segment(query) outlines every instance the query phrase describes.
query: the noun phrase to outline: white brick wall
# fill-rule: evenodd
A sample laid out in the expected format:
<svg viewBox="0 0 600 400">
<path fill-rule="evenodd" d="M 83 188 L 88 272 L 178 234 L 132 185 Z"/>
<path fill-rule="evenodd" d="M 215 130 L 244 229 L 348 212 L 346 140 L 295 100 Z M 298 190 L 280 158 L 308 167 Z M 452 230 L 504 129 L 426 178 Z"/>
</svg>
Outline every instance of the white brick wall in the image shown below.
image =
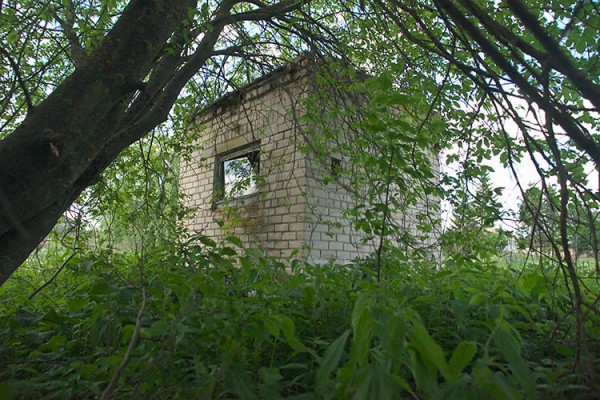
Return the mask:
<svg viewBox="0 0 600 400">
<path fill-rule="evenodd" d="M 352 196 L 337 182 L 323 183 L 324 176 L 329 173 L 330 165 L 321 165 L 316 159 L 300 150 L 305 139 L 302 134 L 302 125 L 293 117 L 302 114 L 301 101 L 311 86 L 309 69 L 292 65 L 279 72 L 250 86 L 210 107 L 198 117 L 198 148 L 188 161 L 182 161 L 180 176 L 180 189 L 185 196 L 185 204 L 197 210 L 185 223 L 189 229 L 218 240 L 229 234 L 235 234 L 249 246 L 260 245 L 269 256 L 284 256 L 303 247 L 311 249 L 302 253 L 311 261 L 322 262 L 332 259 L 342 262 L 368 254 L 375 249 L 375 243 L 361 243 L 361 235 L 353 230 L 352 225 L 342 212 L 353 207 Z M 260 175 L 264 180 L 258 192 L 232 204 L 213 204 L 215 157 L 220 154 L 260 140 Z M 223 221 L 223 227 L 219 226 L 218 221 Z"/>
<path fill-rule="evenodd" d="M 303 190 L 306 186 L 305 177 L 306 160 L 294 143 L 303 139 L 298 134 L 297 123 L 288 110 L 299 107 L 300 98 L 307 85 L 306 71 L 289 70 L 241 91 L 244 97 L 243 102 L 233 98 L 217 104 L 198 117 L 200 149 L 194 152 L 190 162 L 182 162 L 180 177 L 180 189 L 185 195 L 185 204 L 196 209 L 193 215 L 186 223 L 188 228 L 218 240 L 229 234 L 236 234 L 248 245 L 261 245 L 266 251 L 267 255 L 284 256 L 303 245 L 305 225 L 304 219 L 305 205 Z M 256 193 L 230 204 L 223 202 L 213 204 L 215 156 L 256 141 L 260 141 L 260 175 L 264 180 Z M 291 89 L 296 94 L 292 98 L 288 93 Z M 224 223 L 222 228 L 218 223 L 219 219 Z"/>
</svg>

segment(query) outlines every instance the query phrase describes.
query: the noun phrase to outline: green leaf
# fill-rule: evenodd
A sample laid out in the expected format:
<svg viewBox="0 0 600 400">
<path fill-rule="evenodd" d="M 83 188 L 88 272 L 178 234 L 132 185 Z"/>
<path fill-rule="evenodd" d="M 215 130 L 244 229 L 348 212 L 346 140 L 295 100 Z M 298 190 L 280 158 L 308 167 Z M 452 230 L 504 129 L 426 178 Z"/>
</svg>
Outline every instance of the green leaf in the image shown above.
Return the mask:
<svg viewBox="0 0 600 400">
<path fill-rule="evenodd" d="M 470 299 L 469 304 L 470 305 L 478 305 L 484 302 L 486 298 L 486 296 L 482 293 L 478 292 Z"/>
<path fill-rule="evenodd" d="M 13 320 L 15 323 L 20 324 L 24 326 L 29 326 L 34 325 L 41 321 L 44 317 L 40 315 L 32 313 L 27 310 L 21 309 L 16 315 Z"/>
<path fill-rule="evenodd" d="M 85 307 L 89 302 L 90 301 L 86 298 L 82 297 L 73 297 L 75 298 L 68 299 L 66 303 L 67 307 L 67 308 L 70 312 L 74 312 L 79 311 Z"/>
<path fill-rule="evenodd" d="M 92 374 L 98 370 L 98 366 L 95 364 L 84 364 L 86 365 L 82 365 L 79 369 L 79 372 L 83 378 L 88 379 L 89 379 Z"/>
<path fill-rule="evenodd" d="M 495 374 L 484 361 L 480 360 L 476 362 L 476 363 L 473 369 L 473 375 L 475 384 L 479 387 L 482 395 L 481 398 L 485 398 L 503 400 L 514 400 L 518 398 L 514 392 L 504 379 L 501 374 Z"/>
<path fill-rule="evenodd" d="M 68 320 L 68 318 L 62 315 L 58 314 L 55 310 L 55 309 L 51 308 L 43 317 L 43 321 L 46 322 L 58 324 L 62 324 L 64 322 Z"/>
<path fill-rule="evenodd" d="M 401 377 L 396 375 L 391 375 L 390 378 L 403 389 L 408 393 L 412 395 L 415 399 L 416 398 L 418 397 L 415 395 L 413 390 L 407 381 Z"/>
<path fill-rule="evenodd" d="M 237 255 L 237 254 L 236 250 L 230 247 L 223 247 L 221 251 L 222 254 L 229 257 Z"/>
<path fill-rule="evenodd" d="M 200 236 L 198 239 L 200 242 L 206 246 L 210 247 L 214 247 L 216 246 L 216 242 L 208 237 L 206 236 Z"/>
<path fill-rule="evenodd" d="M 110 292 L 110 288 L 107 282 L 102 281 L 102 282 L 97 283 L 90 291 L 90 295 L 105 295 L 109 293 Z"/>
<path fill-rule="evenodd" d="M 351 331 L 347 330 L 331 344 L 324 355 L 321 365 L 316 375 L 316 393 L 325 393 L 327 390 L 327 385 L 330 376 L 339 363 L 344 352 L 344 347 L 350 333 Z"/>
<path fill-rule="evenodd" d="M 0 400 L 8 400 L 12 398 L 12 396 L 13 390 L 11 385 L 7 382 L 0 382 Z"/>
<path fill-rule="evenodd" d="M 400 93 L 394 93 L 390 95 L 389 100 L 389 104 L 398 105 L 405 105 L 413 103 L 417 102 L 416 101 L 415 97 Z"/>
<path fill-rule="evenodd" d="M 377 396 L 372 396 L 372 388 L 375 374 L 374 374 L 372 369 L 363 369 L 359 379 L 357 383 L 358 389 L 352 398 L 355 400 L 367 400 L 371 398 L 382 398 Z"/>
<path fill-rule="evenodd" d="M 11 44 L 15 44 L 20 39 L 20 35 L 18 31 L 13 29 L 11 29 L 8 34 L 7 37 L 8 42 Z"/>
<path fill-rule="evenodd" d="M 474 356 L 477 348 L 475 342 L 461 342 L 456 348 L 453 353 L 450 359 L 449 364 L 449 377 L 451 382 L 457 379 L 467 365 L 470 363 Z"/>
<path fill-rule="evenodd" d="M 374 90 L 380 90 L 384 91 L 389 89 L 392 85 L 392 80 L 390 74 L 382 74 L 382 76 L 369 78 L 365 80 L 365 84 L 370 88 Z"/>
<path fill-rule="evenodd" d="M 147 332 L 148 332 L 149 336 L 153 337 L 166 335 L 165 334 L 169 331 L 170 327 L 168 323 L 167 325 L 167 322 L 163 320 L 158 320 L 153 323 L 150 327 Z"/>
<path fill-rule="evenodd" d="M 244 248 L 244 244 L 242 240 L 239 238 L 235 236 L 228 236 L 224 239 L 227 241 L 231 243 L 240 248 Z"/>
<path fill-rule="evenodd" d="M 432 363 L 447 381 L 451 381 L 448 367 L 443 350 L 431 337 L 423 326 L 419 322 L 415 322 L 411 329 L 409 330 L 408 334 L 411 346 L 417 351 L 425 363 Z"/>
<path fill-rule="evenodd" d="M 352 320 L 353 338 L 350 356 L 355 363 L 362 365 L 366 363 L 373 333 L 373 329 L 374 321 L 372 315 L 370 304 L 370 297 L 367 295 L 362 295 L 357 300 L 353 309 Z"/>
<path fill-rule="evenodd" d="M 414 348 L 408 348 L 407 351 L 410 357 L 409 368 L 414 378 L 417 389 L 426 393 L 426 394 L 430 394 L 436 390 L 438 386 L 437 380 L 438 376 L 434 369 L 429 362 L 426 363 Z"/>
<path fill-rule="evenodd" d="M 66 341 L 66 337 L 61 335 L 55 335 L 50 338 L 50 340 L 39 347 L 38 350 L 42 352 L 58 352 L 62 347 L 62 346 Z"/>
<path fill-rule="evenodd" d="M 276 318 L 269 316 L 264 316 L 262 320 L 265 326 L 274 338 L 278 338 L 280 333 L 280 326 L 279 322 Z"/>
<path fill-rule="evenodd" d="M 289 345 L 295 350 L 303 350 L 304 347 L 296 335 L 295 332 L 296 327 L 292 319 L 286 316 L 283 316 L 281 322 L 281 329 Z"/>
<path fill-rule="evenodd" d="M 525 391 L 528 399 L 537 399 L 535 379 L 531 371 L 521 356 L 520 348 L 520 344 L 512 331 L 512 327 L 505 321 L 503 321 L 493 335 L 494 343 L 496 344 L 507 361 L 516 379 Z"/>
<path fill-rule="evenodd" d="M 261 367 L 258 371 L 262 381 L 266 386 L 270 387 L 274 386 L 283 379 L 283 377 L 277 368 L 271 368 Z"/>
</svg>

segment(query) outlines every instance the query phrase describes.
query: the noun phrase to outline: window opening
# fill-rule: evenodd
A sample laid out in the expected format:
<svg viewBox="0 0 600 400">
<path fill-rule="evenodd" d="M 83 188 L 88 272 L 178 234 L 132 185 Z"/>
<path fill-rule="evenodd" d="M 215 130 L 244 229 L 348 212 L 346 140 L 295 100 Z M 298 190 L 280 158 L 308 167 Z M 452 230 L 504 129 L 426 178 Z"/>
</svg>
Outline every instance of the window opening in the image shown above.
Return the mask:
<svg viewBox="0 0 600 400">
<path fill-rule="evenodd" d="M 215 186 L 215 194 L 216 200 L 238 198 L 258 192 L 258 178 L 260 170 L 260 152 L 256 145 L 253 145 L 218 156 L 217 160 Z"/>
<path fill-rule="evenodd" d="M 335 178 L 339 178 L 339 177 L 341 173 L 341 159 L 335 157 L 331 157 L 331 175 Z"/>
</svg>

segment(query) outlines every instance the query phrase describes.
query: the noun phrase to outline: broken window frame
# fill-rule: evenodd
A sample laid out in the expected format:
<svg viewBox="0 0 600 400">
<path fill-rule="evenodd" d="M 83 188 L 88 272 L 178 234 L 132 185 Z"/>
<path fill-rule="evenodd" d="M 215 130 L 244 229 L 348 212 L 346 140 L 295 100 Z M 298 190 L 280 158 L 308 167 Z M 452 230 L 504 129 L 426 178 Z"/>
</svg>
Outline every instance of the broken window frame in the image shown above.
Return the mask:
<svg viewBox="0 0 600 400">
<path fill-rule="evenodd" d="M 251 196 L 259 192 L 259 183 L 261 158 L 260 155 L 260 142 L 254 142 L 217 155 L 215 159 L 215 168 L 213 194 L 214 203 L 219 203 L 228 200 L 233 200 Z M 227 193 L 226 188 L 226 177 L 225 164 L 229 161 L 237 160 L 247 158 L 254 173 L 249 177 L 254 179 L 254 189 L 249 193 L 241 193 L 237 194 Z"/>
</svg>

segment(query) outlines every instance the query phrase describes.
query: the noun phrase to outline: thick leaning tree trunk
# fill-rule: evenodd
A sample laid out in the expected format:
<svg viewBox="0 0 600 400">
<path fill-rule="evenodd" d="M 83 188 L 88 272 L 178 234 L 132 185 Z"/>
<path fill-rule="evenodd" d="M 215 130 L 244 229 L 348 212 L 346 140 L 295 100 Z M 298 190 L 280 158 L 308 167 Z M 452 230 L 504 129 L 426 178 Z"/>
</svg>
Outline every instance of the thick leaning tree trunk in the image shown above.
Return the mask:
<svg viewBox="0 0 600 400">
<path fill-rule="evenodd" d="M 31 111 L 20 126 L 0 143 L 0 286 L 17 269 L 50 231 L 57 221 L 84 189 L 94 183 L 102 172 L 118 155 L 123 149 L 149 131 L 167 116 L 168 108 L 150 124 L 129 124 L 132 96 L 144 92 L 142 83 L 148 76 L 171 39 L 182 28 L 189 9 L 195 6 L 195 0 L 132 0 L 118 21 L 99 47 L 94 50 L 85 63 L 78 68 L 45 100 Z"/>
</svg>

